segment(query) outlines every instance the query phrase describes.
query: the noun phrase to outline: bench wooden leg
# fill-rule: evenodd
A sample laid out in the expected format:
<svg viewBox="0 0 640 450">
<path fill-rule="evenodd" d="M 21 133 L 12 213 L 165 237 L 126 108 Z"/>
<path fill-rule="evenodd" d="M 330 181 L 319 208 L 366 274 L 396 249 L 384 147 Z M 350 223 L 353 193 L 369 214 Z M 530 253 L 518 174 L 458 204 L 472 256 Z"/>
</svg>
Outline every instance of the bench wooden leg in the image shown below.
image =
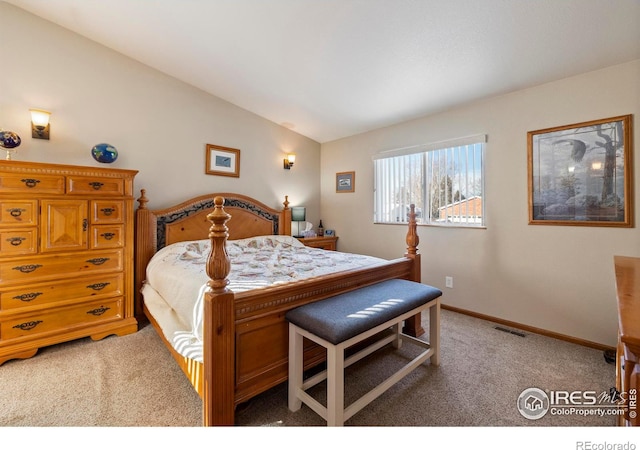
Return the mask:
<svg viewBox="0 0 640 450">
<path fill-rule="evenodd" d="M 392 327 L 392 331 L 395 337 L 395 338 L 392 344 L 394 348 L 398 349 L 400 348 L 402 344 L 401 329 L 401 323 L 397 323 Z"/>
<path fill-rule="evenodd" d="M 344 349 L 341 345 L 329 345 L 327 348 L 327 426 L 344 426 Z"/>
<path fill-rule="evenodd" d="M 440 299 L 437 299 L 435 304 L 429 308 L 430 320 L 429 324 L 430 336 L 430 340 L 429 342 L 434 352 L 430 359 L 432 365 L 438 366 L 440 362 Z"/>
<path fill-rule="evenodd" d="M 289 351 L 288 396 L 288 408 L 292 411 L 297 411 L 302 407 L 302 402 L 298 395 L 298 390 L 302 389 L 303 379 L 303 336 L 297 332 L 294 325 L 289 324 Z"/>
</svg>

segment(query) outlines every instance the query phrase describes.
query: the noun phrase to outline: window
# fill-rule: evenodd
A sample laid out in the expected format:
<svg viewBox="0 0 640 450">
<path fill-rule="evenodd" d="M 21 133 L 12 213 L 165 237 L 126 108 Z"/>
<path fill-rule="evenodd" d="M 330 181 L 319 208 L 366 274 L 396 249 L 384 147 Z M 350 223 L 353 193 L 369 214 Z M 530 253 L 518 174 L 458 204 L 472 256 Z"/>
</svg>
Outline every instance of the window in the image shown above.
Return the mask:
<svg viewBox="0 0 640 450">
<path fill-rule="evenodd" d="M 415 203 L 417 223 L 436 225 L 480 227 L 484 226 L 484 156 L 486 136 L 480 135 L 451 141 L 383 152 L 374 157 L 374 180 L 375 184 L 374 199 L 374 223 L 407 223 L 410 205 Z"/>
</svg>

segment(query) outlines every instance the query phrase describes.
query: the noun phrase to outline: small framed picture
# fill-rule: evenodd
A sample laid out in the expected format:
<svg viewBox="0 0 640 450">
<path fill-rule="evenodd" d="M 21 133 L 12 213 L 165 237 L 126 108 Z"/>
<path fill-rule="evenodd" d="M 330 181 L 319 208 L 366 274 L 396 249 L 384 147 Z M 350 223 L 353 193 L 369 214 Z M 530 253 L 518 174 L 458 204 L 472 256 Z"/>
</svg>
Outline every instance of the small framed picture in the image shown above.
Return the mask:
<svg viewBox="0 0 640 450">
<path fill-rule="evenodd" d="M 355 174 L 354 170 L 349 172 L 341 172 L 336 174 L 336 193 L 351 193 L 355 192 Z"/>
<path fill-rule="evenodd" d="M 331 229 L 325 229 L 324 232 L 324 236 L 332 237 L 335 236 L 335 230 Z"/>
<path fill-rule="evenodd" d="M 206 146 L 206 163 L 205 174 L 234 177 L 239 177 L 240 165 L 240 150 L 231 148 L 208 144 Z"/>
</svg>

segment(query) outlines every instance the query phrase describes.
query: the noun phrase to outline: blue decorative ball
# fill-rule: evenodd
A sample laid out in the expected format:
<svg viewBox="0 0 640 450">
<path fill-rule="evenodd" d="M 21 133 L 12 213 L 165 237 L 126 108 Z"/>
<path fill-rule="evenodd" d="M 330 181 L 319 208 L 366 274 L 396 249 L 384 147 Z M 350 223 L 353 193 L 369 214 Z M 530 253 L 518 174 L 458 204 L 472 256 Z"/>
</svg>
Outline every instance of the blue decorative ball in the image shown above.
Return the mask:
<svg viewBox="0 0 640 450">
<path fill-rule="evenodd" d="M 101 163 L 113 163 L 117 159 L 118 155 L 116 148 L 109 144 L 105 143 L 101 143 L 94 146 L 91 151 L 93 158 L 97 161 Z"/>
<path fill-rule="evenodd" d="M 10 149 L 17 147 L 21 144 L 21 139 L 15 132 L 9 131 L 0 131 L 0 146 L 5 148 Z"/>
</svg>

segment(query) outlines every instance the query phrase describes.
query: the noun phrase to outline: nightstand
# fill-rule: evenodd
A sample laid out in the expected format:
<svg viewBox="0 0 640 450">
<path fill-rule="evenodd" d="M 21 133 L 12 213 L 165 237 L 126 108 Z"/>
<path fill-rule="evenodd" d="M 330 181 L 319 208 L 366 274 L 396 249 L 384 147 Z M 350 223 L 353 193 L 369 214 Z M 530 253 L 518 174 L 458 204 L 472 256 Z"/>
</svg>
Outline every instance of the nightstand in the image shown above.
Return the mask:
<svg viewBox="0 0 640 450">
<path fill-rule="evenodd" d="M 324 236 L 321 237 L 297 238 L 306 246 L 328 250 L 337 251 L 337 244 L 338 236 Z"/>
</svg>

